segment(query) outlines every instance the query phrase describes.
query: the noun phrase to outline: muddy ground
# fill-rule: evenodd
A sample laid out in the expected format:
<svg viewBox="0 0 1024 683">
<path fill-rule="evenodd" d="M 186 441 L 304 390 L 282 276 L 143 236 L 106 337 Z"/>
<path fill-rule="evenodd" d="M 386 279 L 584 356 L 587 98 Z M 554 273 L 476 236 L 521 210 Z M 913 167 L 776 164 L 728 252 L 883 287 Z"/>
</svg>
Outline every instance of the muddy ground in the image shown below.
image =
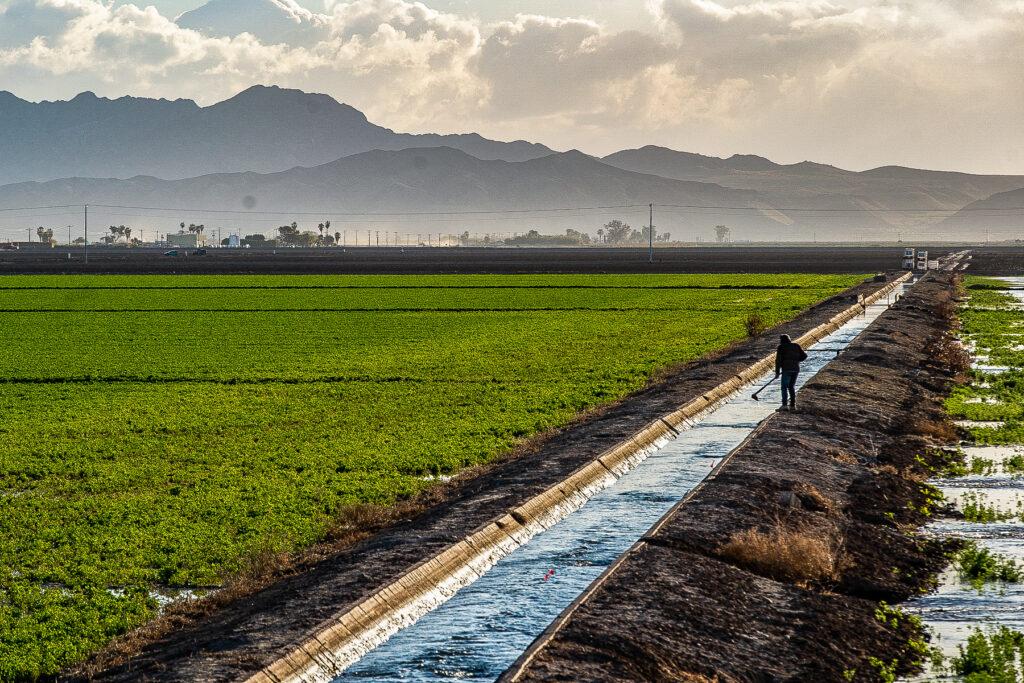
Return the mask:
<svg viewBox="0 0 1024 683">
<path fill-rule="evenodd" d="M 916 629 L 907 621 L 885 624 L 876 615 L 879 601 L 898 603 L 926 589 L 950 550 L 917 534 L 927 500 L 920 487 L 929 470 L 914 458 L 953 436 L 941 404 L 954 376 L 943 342 L 950 312 L 950 275 L 932 275 L 881 317 L 837 359 L 811 379 L 799 394 L 800 412 L 775 414 L 708 480 L 672 511 L 546 632 L 501 680 L 532 681 L 688 680 L 692 681 L 881 681 L 879 661 L 905 674 L 921 655 L 907 644 Z M 728 553 L 723 546 L 739 531 L 789 529 L 803 536 L 831 539 L 839 557 L 833 576 L 785 576 L 786 571 Z"/>
<path fill-rule="evenodd" d="M 710 357 L 674 370 L 642 392 L 544 437 L 517 453 L 448 486 L 441 502 L 353 546 L 339 550 L 321 547 L 315 555 L 324 558 L 300 567 L 267 588 L 210 613 L 177 614 L 173 630 L 154 639 L 128 639 L 64 678 L 68 680 L 139 681 L 233 681 L 246 677 L 285 653 L 297 638 L 312 633 L 332 618 L 403 574 L 420 561 L 466 536 L 480 525 L 523 503 L 653 420 L 699 396 L 774 349 L 779 331 L 798 335 L 853 304 L 858 295 L 872 292 L 883 284 L 870 281 L 818 305 L 790 323 Z"/>
<path fill-rule="evenodd" d="M 1024 246 L 1018 247 L 991 247 L 983 246 L 972 250 L 972 259 L 966 272 L 970 274 L 996 276 L 1005 276 L 1024 275 Z"/>
<path fill-rule="evenodd" d="M 399 248 L 297 249 L 261 250 L 251 249 L 209 249 L 206 256 L 163 257 L 164 249 L 90 248 L 88 264 L 84 263 L 82 250 L 65 248 L 12 251 L 0 251 L 0 274 L 53 274 L 76 273 L 113 274 L 314 274 L 583 273 L 858 273 L 884 272 L 900 267 L 903 248 L 890 246 L 715 246 L 655 249 L 655 263 L 649 263 L 647 249 L 625 248 Z M 956 249 L 928 247 L 933 254 Z M 1016 250 L 1024 267 L 1024 248 Z"/>
</svg>

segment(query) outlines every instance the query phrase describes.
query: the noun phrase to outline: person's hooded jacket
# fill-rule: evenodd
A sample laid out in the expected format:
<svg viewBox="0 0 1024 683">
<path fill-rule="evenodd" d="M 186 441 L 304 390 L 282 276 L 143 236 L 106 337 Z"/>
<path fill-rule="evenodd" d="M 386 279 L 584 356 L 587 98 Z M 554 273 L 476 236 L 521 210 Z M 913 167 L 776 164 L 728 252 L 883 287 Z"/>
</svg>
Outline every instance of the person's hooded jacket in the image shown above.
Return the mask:
<svg viewBox="0 0 1024 683">
<path fill-rule="evenodd" d="M 776 352 L 776 358 L 775 369 L 777 374 L 781 372 L 795 372 L 799 371 L 801 362 L 807 359 L 807 355 L 799 344 L 792 342 L 788 335 L 781 335 L 780 342 Z"/>
</svg>

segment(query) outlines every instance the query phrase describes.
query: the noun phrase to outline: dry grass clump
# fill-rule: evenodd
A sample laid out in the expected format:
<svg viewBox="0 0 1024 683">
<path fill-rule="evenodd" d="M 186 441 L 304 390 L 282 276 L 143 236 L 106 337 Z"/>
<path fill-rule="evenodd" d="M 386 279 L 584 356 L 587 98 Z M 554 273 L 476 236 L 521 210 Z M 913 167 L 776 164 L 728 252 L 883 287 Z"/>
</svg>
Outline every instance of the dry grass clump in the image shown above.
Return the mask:
<svg viewBox="0 0 1024 683">
<path fill-rule="evenodd" d="M 957 442 L 957 435 L 956 428 L 952 421 L 943 415 L 928 418 L 924 417 L 919 417 L 908 422 L 905 429 L 906 433 L 926 438 L 944 444 Z"/>
<path fill-rule="evenodd" d="M 727 543 L 719 548 L 718 553 L 721 557 L 731 560 L 739 566 L 776 580 L 798 583 L 837 579 L 840 554 L 839 544 L 829 537 L 819 532 L 777 526 L 769 530 L 750 529 L 734 534 Z"/>
<path fill-rule="evenodd" d="M 836 506 L 834 502 L 823 494 L 814 486 L 804 482 L 800 482 L 793 489 L 799 498 L 803 506 L 810 510 L 828 513 L 830 514 L 835 511 Z"/>
<path fill-rule="evenodd" d="M 943 335 L 942 338 L 928 346 L 927 353 L 940 367 L 946 368 L 957 375 L 965 373 L 971 368 L 971 356 L 962 343 L 949 335 Z"/>
</svg>

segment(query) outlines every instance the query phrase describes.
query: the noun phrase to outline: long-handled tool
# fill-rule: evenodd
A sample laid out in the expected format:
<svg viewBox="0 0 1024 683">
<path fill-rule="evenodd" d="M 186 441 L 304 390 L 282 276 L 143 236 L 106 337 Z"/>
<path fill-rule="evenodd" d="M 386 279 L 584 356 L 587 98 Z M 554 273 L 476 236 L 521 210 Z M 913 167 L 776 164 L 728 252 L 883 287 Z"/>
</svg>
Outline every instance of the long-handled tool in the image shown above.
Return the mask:
<svg viewBox="0 0 1024 683">
<path fill-rule="evenodd" d="M 777 375 L 773 377 L 765 384 L 752 395 L 752 398 L 756 401 L 760 400 L 758 397 L 761 392 L 774 382 L 780 375 Z"/>
</svg>

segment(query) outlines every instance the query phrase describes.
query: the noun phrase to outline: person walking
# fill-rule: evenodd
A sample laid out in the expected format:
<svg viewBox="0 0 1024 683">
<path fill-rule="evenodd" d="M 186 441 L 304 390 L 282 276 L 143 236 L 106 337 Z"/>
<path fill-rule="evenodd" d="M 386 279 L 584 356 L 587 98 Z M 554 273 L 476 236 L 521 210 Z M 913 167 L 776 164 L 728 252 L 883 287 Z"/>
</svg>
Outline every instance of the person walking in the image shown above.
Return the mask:
<svg viewBox="0 0 1024 683">
<path fill-rule="evenodd" d="M 795 409 L 796 383 L 800 368 L 800 363 L 807 359 L 807 355 L 799 344 L 793 342 L 788 335 L 782 334 L 780 338 L 780 343 L 776 351 L 775 374 L 777 378 L 781 375 L 782 405 L 781 410 L 790 409 Z"/>
</svg>

